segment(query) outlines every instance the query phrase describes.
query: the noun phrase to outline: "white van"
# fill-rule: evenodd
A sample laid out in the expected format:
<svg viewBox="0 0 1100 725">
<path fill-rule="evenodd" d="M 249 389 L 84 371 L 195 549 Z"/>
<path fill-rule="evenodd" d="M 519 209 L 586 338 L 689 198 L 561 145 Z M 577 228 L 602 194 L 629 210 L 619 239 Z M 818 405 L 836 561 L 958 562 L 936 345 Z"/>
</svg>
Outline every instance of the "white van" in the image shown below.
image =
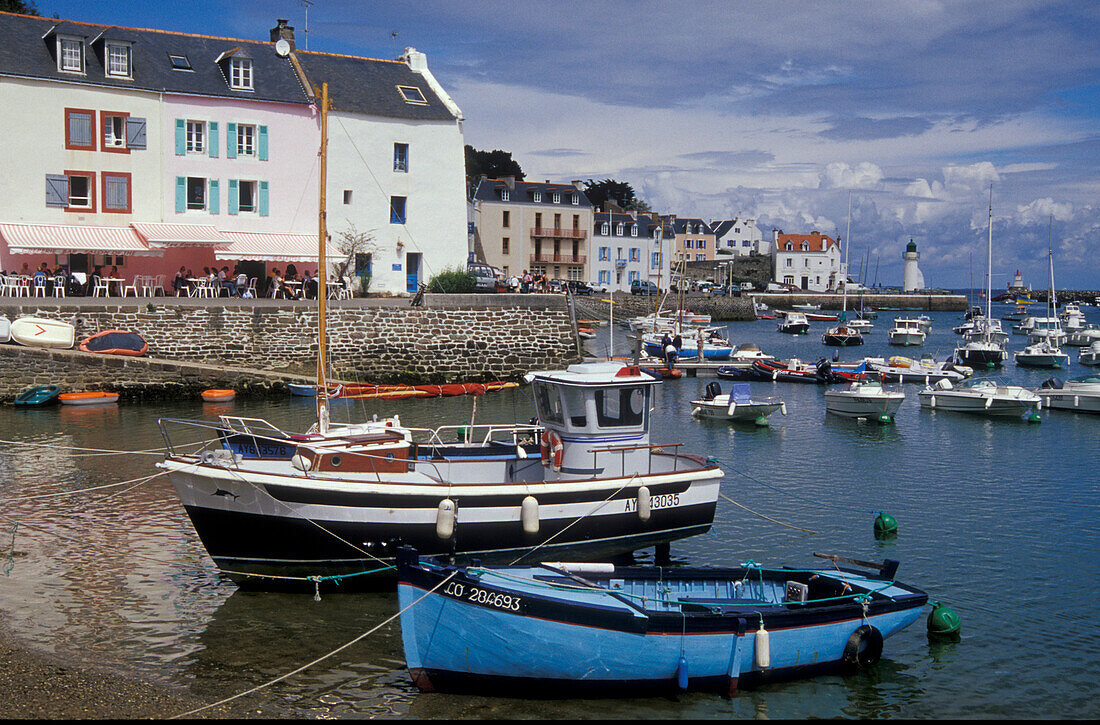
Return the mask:
<svg viewBox="0 0 1100 725">
<path fill-rule="evenodd" d="M 470 262 L 467 267 L 467 271 L 475 277 L 475 292 L 495 292 L 496 288 L 497 270 L 491 266 L 483 263 Z"/>
</svg>

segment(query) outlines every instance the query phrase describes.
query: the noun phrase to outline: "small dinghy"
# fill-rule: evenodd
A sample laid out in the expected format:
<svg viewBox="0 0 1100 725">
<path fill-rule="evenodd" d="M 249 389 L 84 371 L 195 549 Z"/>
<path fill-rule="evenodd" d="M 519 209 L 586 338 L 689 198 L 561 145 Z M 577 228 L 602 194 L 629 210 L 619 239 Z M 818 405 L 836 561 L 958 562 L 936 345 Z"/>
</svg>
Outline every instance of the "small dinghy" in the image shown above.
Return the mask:
<svg viewBox="0 0 1100 725">
<path fill-rule="evenodd" d="M 135 356 L 143 356 L 148 348 L 147 342 L 137 333 L 124 330 L 105 330 L 80 341 L 79 349 L 84 352 L 118 355 Z"/>
<path fill-rule="evenodd" d="M 64 405 L 78 405 L 82 406 L 91 405 L 99 405 L 117 403 L 119 397 L 118 393 L 102 391 L 84 391 L 86 392 L 63 393 L 58 396 L 58 400 Z"/>
<path fill-rule="evenodd" d="M 234 390 L 228 389 L 208 389 L 201 392 L 201 397 L 204 402 L 210 402 L 215 403 L 228 402 L 234 400 L 236 394 Z"/>
<path fill-rule="evenodd" d="M 288 383 L 287 386 L 293 396 L 306 397 L 316 397 L 317 393 L 317 385 L 302 384 Z"/>
<path fill-rule="evenodd" d="M 597 696 L 627 689 L 647 694 L 667 690 L 714 689 L 731 695 L 744 686 L 838 670 L 871 668 L 881 658 L 883 641 L 916 621 L 928 597 L 924 592 L 894 580 L 898 562 L 887 560 L 874 574 L 838 567 L 815 569 L 766 568 L 750 561 L 736 568 L 620 567 L 609 564 L 548 563 L 526 566 L 449 566 L 441 560 L 420 560 L 415 551 L 405 546 L 397 551 L 398 601 L 405 659 L 414 683 L 423 691 L 456 689 L 504 692 L 531 689 L 543 694 L 553 689 L 574 696 L 581 689 Z M 866 564 L 829 556 L 835 561 Z"/>
<path fill-rule="evenodd" d="M 61 389 L 55 385 L 43 385 L 41 386 L 35 386 L 23 392 L 14 400 L 14 404 L 18 406 L 39 406 L 56 403 Z"/>
<path fill-rule="evenodd" d="M 759 425 L 767 425 L 767 417 L 779 409 L 786 416 L 785 403 L 778 398 L 772 397 L 760 400 L 752 400 L 750 385 L 746 383 L 734 383 L 729 394 L 722 394 L 720 384 L 714 380 L 707 384 L 703 398 L 699 400 L 691 401 L 692 415 L 697 417 L 739 421 L 752 421 Z"/>
<path fill-rule="evenodd" d="M 62 321 L 48 318 L 30 317 L 21 317 L 10 324 L 10 335 L 12 339 L 23 345 L 35 347 L 56 348 L 68 349 L 73 347 L 75 343 L 75 329 L 73 325 Z"/>
</svg>

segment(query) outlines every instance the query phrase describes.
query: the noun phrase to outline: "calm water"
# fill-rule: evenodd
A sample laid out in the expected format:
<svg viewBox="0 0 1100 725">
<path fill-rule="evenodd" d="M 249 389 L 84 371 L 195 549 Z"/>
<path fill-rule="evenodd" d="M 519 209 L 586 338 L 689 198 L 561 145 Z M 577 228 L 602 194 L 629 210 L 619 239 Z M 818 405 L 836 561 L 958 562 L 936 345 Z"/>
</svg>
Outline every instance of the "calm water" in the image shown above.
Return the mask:
<svg viewBox="0 0 1100 725">
<path fill-rule="evenodd" d="M 770 429 L 694 421 L 688 403 L 703 391 L 707 377 L 662 384 L 656 395 L 654 442 L 686 442 L 687 450 L 716 456 L 726 471 L 722 492 L 738 503 L 814 534 L 779 526 L 720 500 L 713 532 L 672 546 L 679 562 L 733 564 L 749 559 L 773 565 L 813 566 L 815 550 L 874 560 L 899 559 L 899 580 L 918 585 L 957 610 L 964 624 L 961 642 L 932 644 L 925 637 L 923 619 L 887 642 L 882 662 L 869 674 L 771 685 L 727 699 L 714 695 L 591 701 L 417 694 L 404 671 L 399 628 L 395 623 L 327 661 L 249 698 L 271 712 L 295 716 L 456 718 L 563 717 L 640 718 L 819 717 L 990 718 L 1099 717 L 1095 698 L 1100 632 L 1095 624 L 1098 565 L 1096 438 L 1100 416 L 1044 411 L 1041 425 L 920 410 L 915 385 L 891 426 L 827 418 L 819 387 L 753 382 L 754 393 L 783 397 L 790 415 L 773 415 Z M 216 407 L 195 403 L 122 405 L 105 409 L 0 410 L 0 439 L 41 445 L 0 445 L 0 610 L 8 627 L 45 647 L 183 688 L 211 702 L 264 683 L 352 640 L 397 611 L 395 594 L 326 594 L 319 603 L 309 594 L 243 592 L 217 575 L 165 479 L 74 495 L 28 499 L 125 481 L 153 473 L 157 455 L 109 456 L 74 448 L 143 450 L 161 447 L 158 416 L 215 417 L 220 412 L 266 417 L 276 424 L 305 428 L 312 421 L 312 403 L 289 398 Z M 468 421 L 473 399 L 454 398 L 421 402 L 346 401 L 348 416 L 398 412 L 406 423 L 425 426 Z M 779 335 L 772 320 L 729 325 L 734 343 L 753 341 L 775 356 L 832 357 L 819 338 L 828 323 L 814 323 L 809 337 Z M 477 402 L 477 422 L 526 420 L 534 410 L 521 390 L 486 395 Z M 953 350 L 958 313 L 933 313 L 934 329 L 924 349 L 942 359 Z M 882 312 L 864 347 L 841 352 L 844 358 L 907 353 L 884 343 L 894 312 Z M 880 509 L 898 518 L 901 534 L 889 543 L 874 540 L 871 521 Z M 1018 370 L 1010 365 L 1001 376 L 1034 387 L 1050 372 Z M 606 326 L 589 348 L 606 351 Z M 625 329 L 618 328 L 615 349 L 626 350 Z M 1075 363 L 1063 378 L 1087 373 Z"/>
</svg>

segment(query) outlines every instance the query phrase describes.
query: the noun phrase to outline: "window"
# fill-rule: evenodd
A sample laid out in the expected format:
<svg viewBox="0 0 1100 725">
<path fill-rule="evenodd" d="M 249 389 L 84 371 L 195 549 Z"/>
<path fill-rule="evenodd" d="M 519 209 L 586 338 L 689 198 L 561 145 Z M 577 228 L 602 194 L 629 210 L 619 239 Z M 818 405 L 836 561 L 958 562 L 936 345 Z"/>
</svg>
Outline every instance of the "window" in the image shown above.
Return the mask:
<svg viewBox="0 0 1100 725">
<path fill-rule="evenodd" d="M 792 242 L 787 242 L 785 246 L 786 251 L 791 251 L 793 250 L 793 246 Z"/>
<path fill-rule="evenodd" d="M 661 266 L 661 252 L 652 252 L 651 255 L 651 269 L 659 269 Z"/>
<path fill-rule="evenodd" d="M 230 87 L 237 90 L 253 90 L 252 65 L 252 60 L 249 58 L 243 58 L 235 57 L 230 59 Z"/>
<path fill-rule="evenodd" d="M 552 200 L 554 204 L 560 204 L 561 199 L 560 194 L 560 192 L 554 192 L 552 196 Z"/>
<path fill-rule="evenodd" d="M 173 70 L 188 71 L 193 71 L 192 67 L 186 55 L 168 54 L 171 66 Z"/>
<path fill-rule="evenodd" d="M 108 76 L 115 77 L 127 78 L 131 77 L 131 50 L 129 45 L 114 43 L 106 43 L 106 73 Z"/>
<path fill-rule="evenodd" d="M 206 124 L 202 121 L 187 120 L 186 125 L 186 151 L 193 153 L 205 153 Z"/>
<path fill-rule="evenodd" d="M 583 274 L 583 267 L 577 266 L 570 266 L 567 271 L 567 276 L 568 280 L 575 281 L 581 281 Z"/>
<path fill-rule="evenodd" d="M 640 248 L 630 248 L 629 257 L 630 261 L 635 262 L 640 261 Z"/>
<path fill-rule="evenodd" d="M 255 181 L 238 181 L 238 211 L 244 213 L 253 212 L 257 211 L 257 198 L 256 189 L 257 185 Z"/>
<path fill-rule="evenodd" d="M 350 205 L 352 202 L 352 190 L 343 190 L 343 203 L 346 205 Z"/>
<path fill-rule="evenodd" d="M 703 254 L 697 254 L 696 257 L 696 261 L 705 261 L 707 255 Z"/>
<path fill-rule="evenodd" d="M 542 196 L 541 191 L 537 191 L 533 192 L 533 201 L 536 203 L 541 203 L 542 199 Z"/>
<path fill-rule="evenodd" d="M 610 284 L 611 278 L 611 274 L 609 270 L 600 270 L 598 273 L 598 280 L 600 284 Z"/>
<path fill-rule="evenodd" d="M 427 105 L 428 102 L 420 88 L 412 86 L 397 85 L 397 88 L 404 101 L 407 103 L 415 105 Z"/>
<path fill-rule="evenodd" d="M 510 252 L 510 238 L 506 237 L 502 237 L 502 255 L 508 255 Z"/>
<path fill-rule="evenodd" d="M 103 200 L 102 209 L 104 213 L 131 213 L 131 175 L 126 173 L 103 172 L 102 177 L 102 196 Z"/>
<path fill-rule="evenodd" d="M 510 228 L 510 213 L 507 209 L 502 212 L 502 227 L 506 228 Z"/>
<path fill-rule="evenodd" d="M 72 150 L 96 150 L 95 138 L 93 131 L 95 111 L 86 109 L 77 109 L 65 108 L 65 148 Z"/>
<path fill-rule="evenodd" d="M 610 234 L 610 225 L 606 222 L 601 223 L 601 235 L 606 236 Z"/>
<path fill-rule="evenodd" d="M 189 210 L 204 210 L 206 207 L 206 178 L 188 177 L 186 180 L 186 208 Z"/>
<path fill-rule="evenodd" d="M 630 283 L 640 282 L 640 273 L 637 271 L 630 271 L 628 274 L 628 279 Z"/>
<path fill-rule="evenodd" d="M 408 172 L 408 144 L 400 143 L 394 143 L 394 165 L 393 170 L 396 172 Z"/>
<path fill-rule="evenodd" d="M 637 224 L 632 224 L 631 229 L 631 236 L 636 237 L 638 236 L 638 228 Z"/>
<path fill-rule="evenodd" d="M 632 386 L 614 389 L 596 390 L 594 393 L 598 425 L 603 428 L 612 427 L 639 426 L 644 423 L 645 413 L 648 408 L 648 389 L 643 386 Z"/>
<path fill-rule="evenodd" d="M 82 40 L 71 38 L 58 37 L 58 70 L 63 72 L 80 73 L 84 73 L 84 44 Z"/>
<path fill-rule="evenodd" d="M 95 174 L 91 173 L 67 171 L 68 183 L 68 200 L 67 209 L 95 211 L 95 199 L 94 195 L 95 183 Z"/>
<path fill-rule="evenodd" d="M 688 240 L 685 240 L 685 249 L 689 249 L 693 248 L 694 242 L 694 241 L 690 239 L 686 239 Z"/>
<path fill-rule="evenodd" d="M 510 190 L 506 188 L 500 190 L 501 198 L 502 201 L 510 201 Z"/>
<path fill-rule="evenodd" d="M 789 257 L 787 258 L 786 259 L 786 267 L 792 267 L 793 263 L 793 259 Z"/>
<path fill-rule="evenodd" d="M 578 205 L 579 203 L 579 198 L 578 194 L 574 193 L 571 196 L 571 204 L 574 205 Z"/>
<path fill-rule="evenodd" d="M 127 114 L 109 114 L 101 111 L 102 124 L 103 126 L 103 138 L 102 147 L 104 151 L 113 150 L 122 150 L 126 149 L 126 138 Z"/>
<path fill-rule="evenodd" d="M 406 224 L 406 197 L 400 196 L 393 196 L 390 203 L 391 209 L 391 217 L 390 222 L 394 224 Z"/>
<path fill-rule="evenodd" d="M 615 231 L 615 235 L 622 236 L 624 232 L 624 223 L 620 222 L 616 224 Z"/>
<path fill-rule="evenodd" d="M 540 421 L 564 424 L 564 413 L 557 387 L 537 380 L 533 386 L 536 406 Z"/>
<path fill-rule="evenodd" d="M 610 260 L 610 247 L 599 247 L 598 253 L 599 261 L 606 261 Z"/>
<path fill-rule="evenodd" d="M 697 243 L 697 248 L 702 249 L 706 248 L 706 240 L 704 239 L 700 239 Z"/>
<path fill-rule="evenodd" d="M 256 156 L 256 128 L 254 125 L 242 124 L 237 124 L 237 139 L 236 143 L 238 156 Z"/>
</svg>

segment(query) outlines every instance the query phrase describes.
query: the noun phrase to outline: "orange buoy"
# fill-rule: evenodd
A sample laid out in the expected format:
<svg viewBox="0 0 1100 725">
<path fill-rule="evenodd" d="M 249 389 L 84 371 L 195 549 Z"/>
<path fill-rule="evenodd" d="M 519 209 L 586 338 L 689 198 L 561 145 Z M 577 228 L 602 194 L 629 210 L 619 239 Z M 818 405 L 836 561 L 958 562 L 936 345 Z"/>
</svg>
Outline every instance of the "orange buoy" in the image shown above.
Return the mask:
<svg viewBox="0 0 1100 725">
<path fill-rule="evenodd" d="M 235 391 L 230 389 L 209 389 L 204 391 L 200 394 L 204 402 L 228 402 L 235 398 Z"/>
<path fill-rule="evenodd" d="M 84 392 L 65 393 L 59 395 L 58 399 L 62 404 L 69 405 L 91 405 L 116 403 L 119 397 L 118 393 L 102 391 L 86 391 Z"/>
</svg>

